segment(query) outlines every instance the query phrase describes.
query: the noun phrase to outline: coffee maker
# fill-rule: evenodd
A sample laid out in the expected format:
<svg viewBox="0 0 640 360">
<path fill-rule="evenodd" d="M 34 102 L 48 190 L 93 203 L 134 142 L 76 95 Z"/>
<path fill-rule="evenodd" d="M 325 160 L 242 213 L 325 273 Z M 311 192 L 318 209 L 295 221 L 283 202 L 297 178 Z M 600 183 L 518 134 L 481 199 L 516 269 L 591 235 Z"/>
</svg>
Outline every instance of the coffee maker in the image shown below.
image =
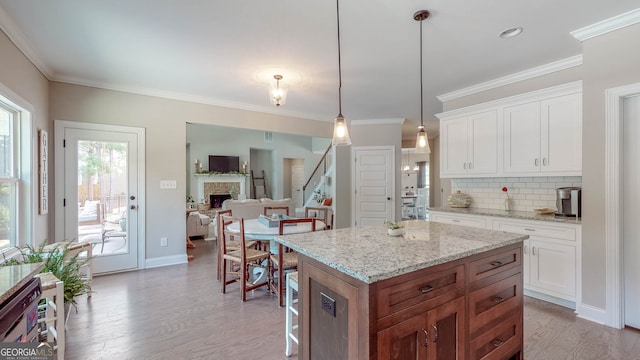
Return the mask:
<svg viewBox="0 0 640 360">
<path fill-rule="evenodd" d="M 556 203 L 557 211 L 554 216 L 569 217 L 581 217 L 581 187 L 563 187 L 556 189 Z"/>
</svg>

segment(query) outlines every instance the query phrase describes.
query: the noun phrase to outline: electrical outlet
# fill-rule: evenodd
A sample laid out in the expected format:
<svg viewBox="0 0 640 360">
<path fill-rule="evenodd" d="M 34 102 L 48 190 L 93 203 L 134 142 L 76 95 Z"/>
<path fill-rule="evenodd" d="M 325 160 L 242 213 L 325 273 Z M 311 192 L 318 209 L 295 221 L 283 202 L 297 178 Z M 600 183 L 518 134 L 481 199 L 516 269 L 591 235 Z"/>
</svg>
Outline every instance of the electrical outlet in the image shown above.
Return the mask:
<svg viewBox="0 0 640 360">
<path fill-rule="evenodd" d="M 160 246 L 164 247 L 168 246 L 168 238 L 166 237 L 161 237 L 160 240 Z"/>
<path fill-rule="evenodd" d="M 332 317 L 336 317 L 336 313 L 335 300 L 327 295 L 321 292 L 320 294 L 321 296 L 321 308 L 331 315 Z"/>
</svg>

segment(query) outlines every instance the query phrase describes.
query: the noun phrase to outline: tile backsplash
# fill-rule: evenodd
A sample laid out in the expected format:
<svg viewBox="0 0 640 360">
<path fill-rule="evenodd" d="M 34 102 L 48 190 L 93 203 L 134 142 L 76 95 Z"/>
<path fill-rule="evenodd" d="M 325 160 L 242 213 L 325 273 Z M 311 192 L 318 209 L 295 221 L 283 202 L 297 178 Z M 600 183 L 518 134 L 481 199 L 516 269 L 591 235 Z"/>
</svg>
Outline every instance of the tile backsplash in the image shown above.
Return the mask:
<svg viewBox="0 0 640 360">
<path fill-rule="evenodd" d="M 458 190 L 471 196 L 472 200 L 470 208 L 493 209 L 504 209 L 506 195 L 502 190 L 503 187 L 507 187 L 509 196 L 511 199 L 511 210 L 524 211 L 532 211 L 536 208 L 556 208 L 556 194 L 555 189 L 561 187 L 582 186 L 582 177 L 578 176 L 570 177 L 532 177 L 510 178 L 476 178 L 452 179 L 452 192 L 454 193 Z"/>
</svg>

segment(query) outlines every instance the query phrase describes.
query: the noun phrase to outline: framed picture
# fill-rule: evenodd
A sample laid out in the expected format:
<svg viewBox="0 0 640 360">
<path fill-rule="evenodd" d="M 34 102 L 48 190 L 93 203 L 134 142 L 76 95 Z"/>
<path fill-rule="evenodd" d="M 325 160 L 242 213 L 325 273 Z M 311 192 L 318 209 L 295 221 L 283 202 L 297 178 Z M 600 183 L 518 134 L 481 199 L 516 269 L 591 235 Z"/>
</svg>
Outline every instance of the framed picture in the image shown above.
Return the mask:
<svg viewBox="0 0 640 360">
<path fill-rule="evenodd" d="M 39 215 L 48 214 L 48 134 L 46 130 L 38 129 L 38 171 L 39 179 L 38 183 L 39 187 Z"/>
</svg>

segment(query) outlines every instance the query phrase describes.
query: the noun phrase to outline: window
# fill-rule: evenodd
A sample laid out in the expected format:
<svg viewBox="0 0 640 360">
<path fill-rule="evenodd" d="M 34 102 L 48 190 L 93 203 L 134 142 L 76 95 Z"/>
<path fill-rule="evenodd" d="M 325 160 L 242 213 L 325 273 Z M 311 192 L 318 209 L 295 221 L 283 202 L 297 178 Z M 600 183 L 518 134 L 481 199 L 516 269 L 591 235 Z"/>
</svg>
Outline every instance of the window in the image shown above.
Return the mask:
<svg viewBox="0 0 640 360">
<path fill-rule="evenodd" d="M 17 148 L 19 136 L 15 133 L 18 127 L 16 123 L 19 114 L 4 103 L 0 103 L 0 250 L 12 246 L 16 246 L 16 224 L 17 206 L 16 202 L 19 179 L 17 178 L 16 159 Z"/>
</svg>

